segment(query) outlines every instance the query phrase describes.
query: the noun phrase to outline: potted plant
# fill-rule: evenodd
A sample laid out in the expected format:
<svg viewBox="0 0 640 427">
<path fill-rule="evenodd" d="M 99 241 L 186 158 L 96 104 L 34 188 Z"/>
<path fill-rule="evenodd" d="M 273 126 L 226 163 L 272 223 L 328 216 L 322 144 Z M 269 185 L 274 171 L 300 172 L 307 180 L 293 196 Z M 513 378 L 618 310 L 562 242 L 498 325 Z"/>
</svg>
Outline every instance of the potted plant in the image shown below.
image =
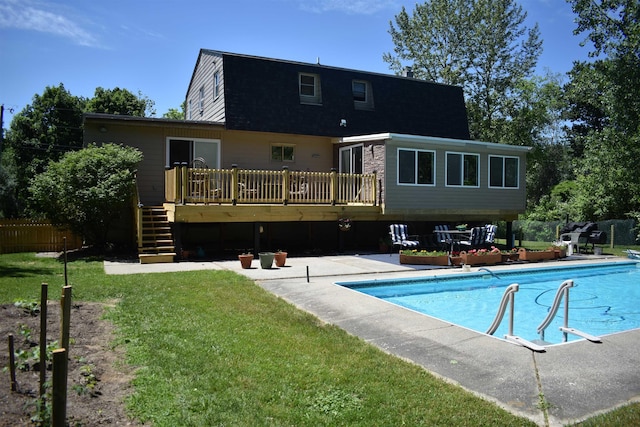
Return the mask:
<svg viewBox="0 0 640 427">
<path fill-rule="evenodd" d="M 279 250 L 275 252 L 274 259 L 277 267 L 281 267 L 285 266 L 287 256 L 287 252 L 285 251 Z"/>
<path fill-rule="evenodd" d="M 567 247 L 566 245 L 554 243 L 549 249 L 550 250 L 554 252 L 554 258 L 558 259 L 566 257 L 566 253 Z"/>
<path fill-rule="evenodd" d="M 430 265 L 447 266 L 449 263 L 449 258 L 447 252 L 419 250 L 402 250 L 400 253 L 400 263 L 403 264 Z"/>
<path fill-rule="evenodd" d="M 468 265 L 477 265 L 481 264 L 488 265 L 493 265 L 498 263 L 502 261 L 502 256 L 498 248 L 493 247 L 491 250 L 483 249 L 473 249 L 469 251 L 461 251 L 460 254 L 463 264 Z"/>
<path fill-rule="evenodd" d="M 251 268 L 251 265 L 254 257 L 253 254 L 249 253 L 245 253 L 238 255 L 238 257 L 241 263 L 241 265 L 243 269 L 247 269 Z"/>
<path fill-rule="evenodd" d="M 502 258 L 502 262 L 518 261 L 519 257 L 519 253 L 517 248 L 512 248 L 514 249 L 501 251 Z"/>
<path fill-rule="evenodd" d="M 259 255 L 260 262 L 262 270 L 263 269 L 268 269 L 272 268 L 273 263 L 275 255 L 275 253 L 273 252 L 260 252 Z"/>
</svg>

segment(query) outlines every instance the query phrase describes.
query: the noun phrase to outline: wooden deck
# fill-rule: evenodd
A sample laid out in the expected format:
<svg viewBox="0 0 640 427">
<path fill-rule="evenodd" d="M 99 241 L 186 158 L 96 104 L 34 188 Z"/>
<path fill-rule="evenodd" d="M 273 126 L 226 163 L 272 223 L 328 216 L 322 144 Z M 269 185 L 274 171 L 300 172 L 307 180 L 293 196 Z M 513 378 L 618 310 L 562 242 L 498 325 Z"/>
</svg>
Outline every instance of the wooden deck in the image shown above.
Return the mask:
<svg viewBox="0 0 640 427">
<path fill-rule="evenodd" d="M 376 174 L 343 174 L 335 172 L 312 172 L 290 171 L 286 168 L 280 171 L 225 169 L 204 169 L 184 167 L 178 167 L 165 171 L 165 208 L 170 222 L 277 222 L 300 221 L 332 221 L 345 216 L 359 220 L 379 220 L 382 214 L 377 198 Z"/>
</svg>

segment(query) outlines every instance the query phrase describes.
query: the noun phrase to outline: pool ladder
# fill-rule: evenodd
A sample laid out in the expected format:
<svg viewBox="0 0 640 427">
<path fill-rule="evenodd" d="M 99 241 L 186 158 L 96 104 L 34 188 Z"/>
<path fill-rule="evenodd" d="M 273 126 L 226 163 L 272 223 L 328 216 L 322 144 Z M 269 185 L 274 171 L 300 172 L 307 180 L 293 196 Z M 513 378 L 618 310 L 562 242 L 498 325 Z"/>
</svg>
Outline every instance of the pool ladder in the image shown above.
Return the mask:
<svg viewBox="0 0 640 427">
<path fill-rule="evenodd" d="M 501 300 L 497 314 L 486 333 L 492 335 L 498 328 L 504 316 L 508 304 L 510 308 L 509 321 L 509 332 L 504 338 L 508 341 L 528 348 L 534 351 L 542 352 L 546 350 L 544 347 L 517 336 L 513 332 L 514 310 L 514 298 L 515 294 L 519 289 L 519 285 L 515 283 L 508 286 L 505 291 Z"/>
<path fill-rule="evenodd" d="M 564 325 L 559 328 L 563 333 L 563 342 L 567 342 L 567 335 L 570 333 L 581 337 L 596 343 L 602 342 L 600 337 L 594 336 L 576 329 L 568 327 L 569 303 L 569 289 L 574 286 L 574 280 L 566 280 L 559 287 L 555 296 L 553 304 L 547 316 L 542 323 L 538 326 L 537 331 L 540 334 L 541 340 L 544 340 L 544 332 L 555 316 L 559 308 L 563 296 L 565 300 L 564 309 Z"/>
</svg>

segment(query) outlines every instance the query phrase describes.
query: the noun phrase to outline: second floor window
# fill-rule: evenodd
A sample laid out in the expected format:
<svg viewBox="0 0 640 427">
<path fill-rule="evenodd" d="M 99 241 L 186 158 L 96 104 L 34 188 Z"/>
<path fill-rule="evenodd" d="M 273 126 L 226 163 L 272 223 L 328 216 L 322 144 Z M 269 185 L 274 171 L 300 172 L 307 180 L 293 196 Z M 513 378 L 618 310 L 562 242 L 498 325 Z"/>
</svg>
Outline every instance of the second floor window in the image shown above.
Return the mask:
<svg viewBox="0 0 640 427">
<path fill-rule="evenodd" d="M 299 89 L 300 103 L 321 104 L 322 100 L 320 86 L 320 80 L 319 75 L 311 74 L 299 73 Z"/>
<path fill-rule="evenodd" d="M 398 149 L 398 184 L 405 184 L 430 185 L 435 185 L 435 153 L 432 151 L 405 149 Z"/>
<path fill-rule="evenodd" d="M 368 81 L 358 80 L 352 80 L 352 92 L 355 109 L 373 109 L 373 99 L 372 95 L 371 86 Z"/>
<path fill-rule="evenodd" d="M 219 76 L 219 72 L 215 72 L 214 75 L 214 100 L 218 98 L 220 94 L 220 86 L 219 88 L 220 83 Z"/>
<path fill-rule="evenodd" d="M 201 113 L 203 112 L 204 108 L 204 92 L 205 94 L 204 86 L 202 86 L 199 90 L 199 99 L 198 106 Z"/>
<path fill-rule="evenodd" d="M 479 187 L 479 155 L 475 154 L 447 152 L 446 155 L 446 185 L 449 186 L 474 187 Z"/>
</svg>

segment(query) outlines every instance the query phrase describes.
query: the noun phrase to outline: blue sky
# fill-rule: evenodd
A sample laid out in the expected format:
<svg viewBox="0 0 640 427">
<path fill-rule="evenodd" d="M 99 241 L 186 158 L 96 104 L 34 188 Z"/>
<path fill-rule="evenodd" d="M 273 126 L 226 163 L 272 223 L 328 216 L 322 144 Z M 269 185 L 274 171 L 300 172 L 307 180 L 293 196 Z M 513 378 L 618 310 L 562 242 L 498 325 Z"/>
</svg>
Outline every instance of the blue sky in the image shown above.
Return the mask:
<svg viewBox="0 0 640 427">
<path fill-rule="evenodd" d="M 414 10 L 416 0 L 102 0 L 0 0 L 0 103 L 5 105 L 4 127 L 8 128 L 12 115 L 9 110 L 20 111 L 48 86 L 56 86 L 61 82 L 75 96 L 92 97 L 96 87 L 125 88 L 136 94 L 140 92 L 155 102 L 158 118 L 170 108 L 178 108 L 184 98 L 199 50 L 203 48 L 313 63 L 318 59 L 325 65 L 391 74 L 381 55 L 394 49 L 388 32 L 389 23 L 404 5 L 409 12 Z M 539 23 L 544 51 L 539 61 L 539 75 L 546 69 L 556 73 L 565 73 L 571 69 L 573 61 L 587 59 L 588 48 L 578 46 L 585 37 L 573 35 L 574 15 L 564 0 L 520 0 L 528 15 L 527 26 Z"/>
</svg>

